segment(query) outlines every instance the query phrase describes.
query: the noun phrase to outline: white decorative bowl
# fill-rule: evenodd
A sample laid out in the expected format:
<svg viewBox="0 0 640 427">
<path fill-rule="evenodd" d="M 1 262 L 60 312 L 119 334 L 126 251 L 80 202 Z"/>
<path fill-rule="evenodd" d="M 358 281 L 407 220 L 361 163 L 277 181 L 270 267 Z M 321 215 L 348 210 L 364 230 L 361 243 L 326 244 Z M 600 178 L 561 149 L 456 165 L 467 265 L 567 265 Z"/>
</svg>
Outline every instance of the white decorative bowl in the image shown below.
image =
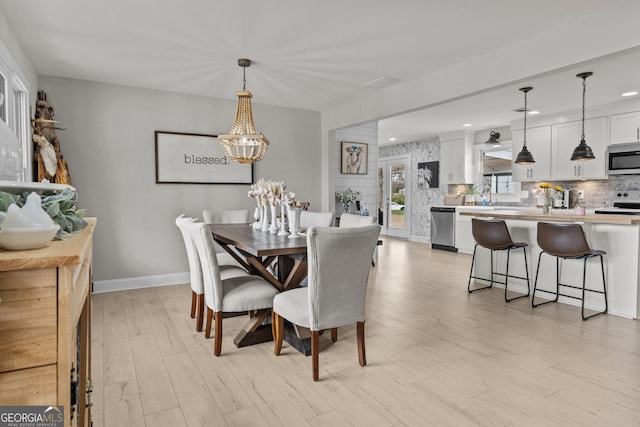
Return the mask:
<svg viewBox="0 0 640 427">
<path fill-rule="evenodd" d="M 28 228 L 24 228 L 2 229 L 0 232 L 0 247 L 9 250 L 18 250 L 35 249 L 45 247 L 55 236 L 59 228 L 59 225 L 55 225 L 50 227 Z"/>
<path fill-rule="evenodd" d="M 66 189 L 69 189 L 75 192 L 76 190 L 73 186 L 64 184 L 33 182 L 7 181 L 0 180 L 0 191 L 2 191 L 14 194 L 19 194 L 23 192 L 34 192 L 41 194 L 46 191 L 53 192 L 60 192 Z"/>
</svg>

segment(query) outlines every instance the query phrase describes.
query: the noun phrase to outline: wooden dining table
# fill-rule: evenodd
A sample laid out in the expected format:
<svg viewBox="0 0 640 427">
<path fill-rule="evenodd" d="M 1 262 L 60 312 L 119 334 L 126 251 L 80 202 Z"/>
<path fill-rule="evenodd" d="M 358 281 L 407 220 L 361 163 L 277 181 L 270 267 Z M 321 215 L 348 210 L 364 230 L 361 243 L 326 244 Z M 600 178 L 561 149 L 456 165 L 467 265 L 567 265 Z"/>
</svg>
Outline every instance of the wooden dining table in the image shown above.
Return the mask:
<svg viewBox="0 0 640 427">
<path fill-rule="evenodd" d="M 284 291 L 298 287 L 307 274 L 307 265 L 306 254 L 307 250 L 306 239 L 304 235 L 296 238 L 292 238 L 254 229 L 248 224 L 211 224 L 210 228 L 214 239 L 232 256 L 249 271 L 263 277 L 280 291 Z M 279 265 L 278 274 L 274 275 L 268 268 L 277 261 Z"/>
<path fill-rule="evenodd" d="M 209 224 L 210 228 L 215 241 L 251 273 L 261 276 L 281 292 L 297 288 L 307 275 L 307 247 L 306 236 L 292 238 L 254 229 L 249 224 Z M 237 347 L 242 347 L 272 340 L 271 325 L 265 325 L 265 320 L 271 313 L 271 309 L 262 309 L 255 312 L 233 340 Z M 307 354 L 306 331 L 297 329 L 291 334 L 285 332 L 285 339 L 301 352 Z"/>
</svg>

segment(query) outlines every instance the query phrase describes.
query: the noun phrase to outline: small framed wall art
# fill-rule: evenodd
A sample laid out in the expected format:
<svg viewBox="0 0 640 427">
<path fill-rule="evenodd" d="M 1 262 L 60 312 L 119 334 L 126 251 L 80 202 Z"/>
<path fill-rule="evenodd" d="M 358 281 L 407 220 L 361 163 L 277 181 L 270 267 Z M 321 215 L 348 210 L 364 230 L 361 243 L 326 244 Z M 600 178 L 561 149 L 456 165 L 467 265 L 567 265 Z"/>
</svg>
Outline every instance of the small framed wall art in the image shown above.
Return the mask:
<svg viewBox="0 0 640 427">
<path fill-rule="evenodd" d="M 364 143 L 341 141 L 341 174 L 351 174 L 366 175 L 368 172 L 368 144 Z"/>
<path fill-rule="evenodd" d="M 155 131 L 155 151 L 156 183 L 214 184 L 251 184 L 253 180 L 253 164 L 240 164 L 227 157 L 224 152 L 216 135 L 212 135 Z"/>
<path fill-rule="evenodd" d="M 433 162 L 424 162 L 418 163 L 418 188 L 422 189 L 427 188 L 439 188 L 439 164 L 438 160 Z"/>
</svg>

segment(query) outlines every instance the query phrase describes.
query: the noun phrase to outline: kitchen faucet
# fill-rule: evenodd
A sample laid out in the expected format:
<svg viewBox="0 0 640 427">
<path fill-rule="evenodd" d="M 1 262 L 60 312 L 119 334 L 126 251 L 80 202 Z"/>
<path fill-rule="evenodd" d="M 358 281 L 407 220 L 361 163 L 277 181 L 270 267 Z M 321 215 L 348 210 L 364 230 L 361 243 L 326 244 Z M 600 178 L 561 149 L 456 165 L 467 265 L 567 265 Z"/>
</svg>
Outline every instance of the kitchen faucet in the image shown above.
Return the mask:
<svg viewBox="0 0 640 427">
<path fill-rule="evenodd" d="M 489 206 L 493 206 L 494 202 L 492 199 L 492 195 L 491 186 L 490 184 L 488 185 L 485 184 L 483 196 L 487 197 L 486 196 L 487 192 L 489 196 L 488 205 Z"/>
</svg>

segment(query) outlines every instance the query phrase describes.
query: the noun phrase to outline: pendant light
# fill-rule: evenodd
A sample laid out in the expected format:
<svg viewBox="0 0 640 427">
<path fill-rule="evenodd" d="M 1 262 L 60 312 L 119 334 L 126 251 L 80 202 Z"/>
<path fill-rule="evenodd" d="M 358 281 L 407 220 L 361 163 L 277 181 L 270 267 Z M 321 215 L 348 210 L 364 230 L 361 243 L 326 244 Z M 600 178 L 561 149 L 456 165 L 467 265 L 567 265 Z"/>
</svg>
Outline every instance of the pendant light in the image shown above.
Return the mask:
<svg viewBox="0 0 640 427">
<path fill-rule="evenodd" d="M 586 85 L 586 78 L 592 75 L 592 72 L 585 72 L 576 75 L 576 77 L 583 79 L 583 86 L 582 109 L 582 122 L 581 139 L 578 145 L 574 150 L 571 157 L 571 161 L 585 161 L 595 159 L 592 149 L 586 144 L 585 139 L 585 107 Z"/>
<path fill-rule="evenodd" d="M 269 141 L 265 136 L 255 130 L 251 103 L 252 93 L 246 90 L 246 68 L 251 65 L 251 59 L 242 58 L 238 60 L 238 65 L 243 68 L 243 90 L 235 92 L 238 97 L 236 112 L 234 122 L 231 131 L 225 135 L 217 135 L 222 147 L 228 157 L 240 163 L 253 163 L 262 159 L 266 152 Z"/>
<path fill-rule="evenodd" d="M 524 93 L 524 128 L 523 145 L 522 149 L 518 154 L 514 163 L 521 165 L 527 165 L 535 163 L 535 161 L 532 155 L 527 148 L 526 135 L 526 123 L 528 110 L 527 109 L 527 93 L 534 88 L 530 87 L 523 87 L 523 88 L 518 89 Z"/>
</svg>

